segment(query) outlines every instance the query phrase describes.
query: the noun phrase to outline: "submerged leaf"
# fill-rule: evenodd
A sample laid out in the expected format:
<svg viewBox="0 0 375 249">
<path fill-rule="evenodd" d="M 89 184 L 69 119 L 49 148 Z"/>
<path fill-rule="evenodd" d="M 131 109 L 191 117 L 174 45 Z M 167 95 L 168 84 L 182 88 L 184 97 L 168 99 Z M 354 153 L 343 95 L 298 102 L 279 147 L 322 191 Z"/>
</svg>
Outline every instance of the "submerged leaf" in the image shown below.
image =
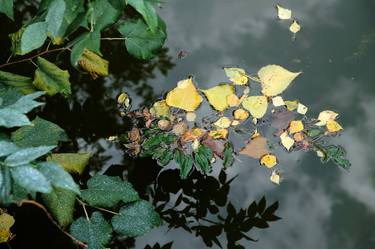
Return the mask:
<svg viewBox="0 0 375 249">
<path fill-rule="evenodd" d="M 193 111 L 197 109 L 201 103 L 202 102 L 202 98 L 199 94 L 193 82 L 192 77 L 189 77 L 189 78 L 178 82 L 177 87 L 172 90 L 167 94 L 166 101 L 167 105 L 185 110 L 186 111 Z"/>
<path fill-rule="evenodd" d="M 255 118 L 262 118 L 266 113 L 268 106 L 267 98 L 264 96 L 251 96 L 246 98 L 245 98 L 242 103 L 242 105 L 245 109 L 249 111 L 251 115 Z"/>
<path fill-rule="evenodd" d="M 228 96 L 235 94 L 235 90 L 233 85 L 227 84 L 218 84 L 220 85 L 201 91 L 204 93 L 208 100 L 211 105 L 218 111 L 223 111 L 229 107 L 227 100 Z"/>
</svg>

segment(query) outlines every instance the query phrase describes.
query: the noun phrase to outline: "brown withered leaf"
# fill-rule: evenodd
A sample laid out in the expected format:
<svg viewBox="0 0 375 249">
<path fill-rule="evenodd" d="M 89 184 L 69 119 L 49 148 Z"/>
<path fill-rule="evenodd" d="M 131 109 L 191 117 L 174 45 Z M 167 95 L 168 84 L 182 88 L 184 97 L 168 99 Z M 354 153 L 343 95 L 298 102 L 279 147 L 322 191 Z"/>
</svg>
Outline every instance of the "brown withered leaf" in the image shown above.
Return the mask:
<svg viewBox="0 0 375 249">
<path fill-rule="evenodd" d="M 128 131 L 128 136 L 130 141 L 133 142 L 139 142 L 140 140 L 140 131 L 139 129 L 134 127 L 129 133 Z"/>
<path fill-rule="evenodd" d="M 280 111 L 282 112 L 277 112 L 273 113 L 272 117 L 272 121 L 271 126 L 276 129 L 280 130 L 285 129 L 289 126 L 290 122 L 294 119 L 294 113 L 290 111 Z"/>
<path fill-rule="evenodd" d="M 258 136 L 254 138 L 247 144 L 245 146 L 240 152 L 240 154 L 243 154 L 256 159 L 260 159 L 263 155 L 270 153 L 268 149 L 267 143 L 267 139 L 261 136 Z"/>
</svg>

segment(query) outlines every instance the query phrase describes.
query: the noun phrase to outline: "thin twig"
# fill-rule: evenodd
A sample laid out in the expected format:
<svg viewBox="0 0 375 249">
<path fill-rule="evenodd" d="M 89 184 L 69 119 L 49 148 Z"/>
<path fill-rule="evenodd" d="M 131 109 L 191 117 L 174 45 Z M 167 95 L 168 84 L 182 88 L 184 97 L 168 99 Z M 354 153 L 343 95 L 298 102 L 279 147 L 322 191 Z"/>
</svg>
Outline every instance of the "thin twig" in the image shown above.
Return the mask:
<svg viewBox="0 0 375 249">
<path fill-rule="evenodd" d="M 86 207 L 86 204 L 78 198 L 76 198 L 77 200 L 81 205 L 84 211 L 86 218 L 86 219 L 89 223 L 90 221 L 85 205 Z"/>
<path fill-rule="evenodd" d="M 119 213 L 103 208 L 98 207 L 90 205 L 77 198 L 77 201 L 82 205 L 87 206 L 100 210 L 104 212 L 110 213 L 116 215 L 120 215 Z"/>
</svg>

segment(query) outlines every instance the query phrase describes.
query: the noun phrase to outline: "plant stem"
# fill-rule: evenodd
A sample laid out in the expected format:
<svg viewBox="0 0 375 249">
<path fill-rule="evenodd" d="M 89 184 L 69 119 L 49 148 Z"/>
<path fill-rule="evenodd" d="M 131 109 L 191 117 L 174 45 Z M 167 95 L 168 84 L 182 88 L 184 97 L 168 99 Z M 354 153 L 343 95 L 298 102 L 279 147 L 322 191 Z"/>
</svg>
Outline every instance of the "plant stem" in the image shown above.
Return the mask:
<svg viewBox="0 0 375 249">
<path fill-rule="evenodd" d="M 114 38 L 110 37 L 104 37 L 100 39 L 103 40 L 120 40 L 121 41 L 126 40 L 126 38 L 120 37 L 112 37 Z"/>
</svg>

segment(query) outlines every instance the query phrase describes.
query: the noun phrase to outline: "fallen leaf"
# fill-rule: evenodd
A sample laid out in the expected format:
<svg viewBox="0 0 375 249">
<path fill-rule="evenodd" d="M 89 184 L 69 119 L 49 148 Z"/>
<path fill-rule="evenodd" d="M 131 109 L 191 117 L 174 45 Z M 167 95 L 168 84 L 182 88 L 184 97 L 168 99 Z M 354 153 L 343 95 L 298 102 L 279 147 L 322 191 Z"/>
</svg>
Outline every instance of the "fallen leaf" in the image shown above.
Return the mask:
<svg viewBox="0 0 375 249">
<path fill-rule="evenodd" d="M 124 106 L 127 111 L 130 107 L 130 103 L 131 101 L 127 93 L 123 92 L 118 96 L 117 101 L 117 103 L 120 105 Z"/>
<path fill-rule="evenodd" d="M 191 146 L 192 146 L 193 151 L 197 151 L 200 145 L 200 143 L 198 139 L 195 139 L 192 144 Z"/>
<path fill-rule="evenodd" d="M 218 84 L 220 85 L 201 91 L 204 93 L 208 100 L 211 105 L 218 111 L 223 111 L 229 107 L 228 103 L 227 102 L 227 97 L 231 95 L 235 94 L 235 89 L 233 85 L 227 84 Z"/>
<path fill-rule="evenodd" d="M 225 141 L 223 140 L 214 139 L 211 137 L 207 137 L 206 139 L 202 141 L 202 144 L 206 146 L 210 149 L 211 149 L 213 153 L 222 159 L 224 157 Z"/>
<path fill-rule="evenodd" d="M 293 20 L 293 21 L 289 28 L 290 31 L 295 34 L 301 30 L 301 27 L 297 20 Z"/>
<path fill-rule="evenodd" d="M 271 175 L 270 178 L 271 182 L 275 183 L 275 184 L 279 185 L 282 179 L 281 175 L 277 170 L 273 170 Z"/>
<path fill-rule="evenodd" d="M 262 93 L 266 96 L 275 96 L 281 94 L 290 84 L 297 76 L 301 74 L 301 72 L 291 72 L 282 67 L 278 65 L 269 65 L 261 68 L 258 72 L 258 76 L 261 82 L 262 86 Z"/>
<path fill-rule="evenodd" d="M 293 112 L 289 111 L 279 111 L 281 112 L 276 112 L 272 114 L 272 119 L 271 126 L 274 128 L 279 130 L 286 129 L 290 123 L 291 119 L 292 121 L 295 115 Z"/>
<path fill-rule="evenodd" d="M 278 18 L 282 20 L 287 20 L 292 18 L 292 11 L 289 9 L 287 9 L 278 4 L 276 6 L 277 10 Z"/>
<path fill-rule="evenodd" d="M 259 135 L 254 138 L 247 144 L 245 146 L 240 152 L 240 154 L 243 154 L 256 159 L 259 159 L 264 155 L 269 153 L 267 142 L 267 139 Z"/>
<path fill-rule="evenodd" d="M 249 111 L 251 115 L 255 118 L 262 118 L 265 114 L 267 110 L 268 105 L 267 98 L 264 96 L 252 96 L 245 98 L 242 103 L 242 105 L 245 109 Z"/>
<path fill-rule="evenodd" d="M 205 133 L 206 135 L 206 131 L 203 129 L 195 127 L 190 130 L 186 131 L 182 136 L 182 140 L 186 142 L 189 141 L 194 141 L 196 139 L 200 139 Z"/>
<path fill-rule="evenodd" d="M 314 125 L 321 126 L 322 126 L 326 125 L 328 120 L 335 120 L 338 115 L 339 114 L 332 111 L 328 110 L 327 110 L 320 112 L 320 113 L 318 117 L 319 122 Z"/>
<path fill-rule="evenodd" d="M 297 110 L 298 113 L 304 115 L 307 113 L 308 109 L 309 108 L 304 105 L 300 103 L 298 103 Z"/>
<path fill-rule="evenodd" d="M 176 124 L 173 127 L 172 131 L 175 135 L 180 136 L 186 133 L 188 129 L 188 127 L 186 123 L 184 122 L 180 122 Z"/>
<path fill-rule="evenodd" d="M 297 142 L 299 142 L 303 141 L 305 137 L 303 133 L 302 132 L 298 132 L 293 135 L 293 139 Z"/>
<path fill-rule="evenodd" d="M 249 112 L 248 112 L 245 110 L 241 108 L 236 110 L 235 110 L 233 114 L 233 115 L 235 119 L 243 121 L 244 120 L 248 119 L 249 115 L 250 115 Z"/>
<path fill-rule="evenodd" d="M 171 124 L 172 123 L 168 120 L 162 119 L 164 120 L 159 120 L 157 124 L 159 129 L 164 130 L 162 131 L 167 131 L 171 129 L 172 128 Z"/>
<path fill-rule="evenodd" d="M 139 129 L 134 127 L 128 134 L 128 137 L 131 142 L 139 142 L 140 140 L 140 131 Z"/>
<path fill-rule="evenodd" d="M 159 101 L 155 102 L 152 107 L 151 109 L 150 107 L 150 113 L 154 116 L 158 118 L 163 117 L 169 117 L 170 115 L 170 108 L 164 99 Z"/>
<path fill-rule="evenodd" d="M 233 120 L 231 124 L 231 126 L 238 126 L 240 123 L 240 121 L 238 120 Z"/>
<path fill-rule="evenodd" d="M 328 120 L 326 124 L 327 130 L 330 132 L 337 132 L 341 130 L 343 130 L 343 128 L 339 123 L 334 120 Z"/>
<path fill-rule="evenodd" d="M 230 127 L 231 123 L 231 120 L 227 117 L 221 117 L 221 118 L 217 120 L 214 124 L 215 126 L 219 128 L 226 129 L 226 128 Z"/>
<path fill-rule="evenodd" d="M 4 212 L 0 209 L 0 243 L 4 243 L 9 241 L 12 236 L 12 232 L 11 234 L 10 228 L 14 225 L 15 222 L 14 217 Z"/>
<path fill-rule="evenodd" d="M 282 97 L 281 96 L 277 96 L 273 98 L 272 97 L 272 102 L 275 107 L 284 106 L 285 104 L 285 103 Z"/>
<path fill-rule="evenodd" d="M 293 111 L 293 110 L 297 109 L 299 102 L 300 101 L 295 100 L 293 101 L 284 101 L 286 106 L 289 111 Z"/>
<path fill-rule="evenodd" d="M 198 92 L 193 82 L 192 77 L 189 77 L 189 78 L 178 82 L 177 87 L 172 90 L 167 94 L 166 101 L 167 105 L 185 110 L 186 111 L 193 111 L 197 109 L 201 103 L 202 102 L 202 98 Z"/>
<path fill-rule="evenodd" d="M 272 168 L 277 165 L 277 159 L 275 155 L 271 154 L 267 154 L 263 156 L 262 156 L 260 160 L 261 165 L 263 165 L 267 167 L 268 168 Z"/>
<path fill-rule="evenodd" d="M 245 70 L 241 68 L 237 68 L 229 67 L 228 68 L 224 68 L 224 70 L 228 78 L 236 85 L 243 85 L 247 84 L 248 80 L 248 78 Z"/>
<path fill-rule="evenodd" d="M 193 112 L 188 112 L 186 115 L 186 120 L 189 122 L 194 122 L 196 119 L 196 114 Z"/>
<path fill-rule="evenodd" d="M 234 107 L 238 106 L 241 102 L 239 98 L 238 98 L 236 94 L 230 94 L 232 95 L 228 95 L 227 98 L 227 103 L 229 107 Z"/>
<path fill-rule="evenodd" d="M 220 129 L 216 130 L 213 130 L 209 132 L 208 136 L 213 138 L 214 139 L 226 139 L 228 135 L 228 130 L 226 129 Z"/>
<path fill-rule="evenodd" d="M 295 141 L 290 137 L 289 137 L 287 132 L 285 132 L 281 134 L 280 137 L 282 145 L 289 151 L 292 146 L 293 146 Z"/>
<path fill-rule="evenodd" d="M 300 120 L 294 120 L 290 122 L 289 129 L 289 133 L 291 134 L 299 132 L 303 130 L 304 128 L 303 122 Z"/>
</svg>

